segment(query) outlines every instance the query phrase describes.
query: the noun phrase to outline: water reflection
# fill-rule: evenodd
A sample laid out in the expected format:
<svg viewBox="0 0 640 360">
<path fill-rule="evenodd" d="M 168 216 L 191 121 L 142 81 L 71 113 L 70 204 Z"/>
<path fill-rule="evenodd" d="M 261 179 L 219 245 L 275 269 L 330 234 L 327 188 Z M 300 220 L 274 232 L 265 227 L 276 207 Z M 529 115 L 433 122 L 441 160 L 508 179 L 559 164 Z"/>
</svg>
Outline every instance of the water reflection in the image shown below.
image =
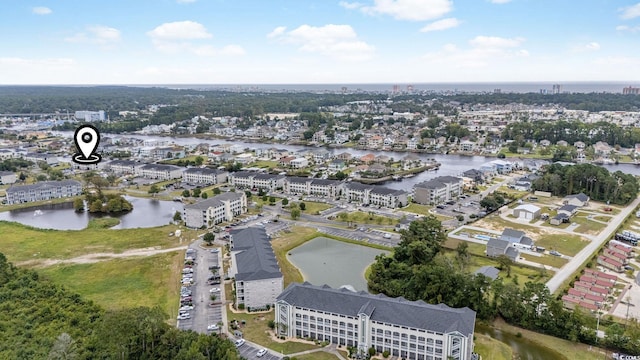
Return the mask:
<svg viewBox="0 0 640 360">
<path fill-rule="evenodd" d="M 542 359 L 547 360 L 567 360 L 568 358 L 562 354 L 550 348 L 542 346 L 523 337 L 518 337 L 512 334 L 490 327 L 481 325 L 477 325 L 475 329 L 477 333 L 483 334 L 502 342 L 510 346 L 514 353 L 514 358 L 517 358 L 521 360 L 538 360 Z"/>
<path fill-rule="evenodd" d="M 61 204 L 52 204 L 0 212 L 0 220 L 11 221 L 38 228 L 64 230 L 80 230 L 86 228 L 90 219 L 106 216 L 74 211 L 72 202 Z M 125 214 L 114 216 L 120 220 L 120 224 L 113 228 L 119 229 L 132 228 L 145 228 L 166 225 L 171 222 L 176 211 L 182 212 L 183 208 L 182 203 L 130 197 L 125 198 L 133 204 L 133 210 Z"/>
</svg>

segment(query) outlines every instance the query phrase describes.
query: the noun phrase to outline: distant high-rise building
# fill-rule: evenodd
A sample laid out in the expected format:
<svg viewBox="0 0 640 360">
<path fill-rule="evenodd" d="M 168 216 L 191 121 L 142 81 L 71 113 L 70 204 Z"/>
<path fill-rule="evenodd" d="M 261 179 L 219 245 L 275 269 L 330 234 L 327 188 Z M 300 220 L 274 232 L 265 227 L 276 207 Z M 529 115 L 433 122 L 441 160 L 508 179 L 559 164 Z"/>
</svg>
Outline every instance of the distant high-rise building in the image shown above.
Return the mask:
<svg viewBox="0 0 640 360">
<path fill-rule="evenodd" d="M 634 87 L 631 86 L 623 88 L 623 94 L 625 95 L 629 95 L 633 94 L 636 95 L 640 95 L 640 87 Z"/>
<path fill-rule="evenodd" d="M 501 89 L 499 88 L 494 89 L 494 94 L 501 94 Z"/>
<path fill-rule="evenodd" d="M 347 90 L 347 87 L 343 86 L 342 88 L 341 86 L 341 91 L 343 94 L 347 92 L 348 88 Z"/>
<path fill-rule="evenodd" d="M 414 86 L 412 85 L 407 85 L 407 92 L 412 93 L 414 90 Z"/>
<path fill-rule="evenodd" d="M 105 111 L 101 110 L 99 111 L 76 111 L 75 114 L 75 118 L 80 121 L 85 121 L 89 122 L 98 121 L 104 121 L 106 120 Z"/>
<path fill-rule="evenodd" d="M 399 91 L 400 88 L 399 85 L 393 85 L 393 87 L 392 92 L 395 93 L 399 93 L 400 89 Z"/>
<path fill-rule="evenodd" d="M 562 85 L 558 84 L 554 84 L 552 87 L 552 94 L 560 94 L 562 89 Z"/>
</svg>

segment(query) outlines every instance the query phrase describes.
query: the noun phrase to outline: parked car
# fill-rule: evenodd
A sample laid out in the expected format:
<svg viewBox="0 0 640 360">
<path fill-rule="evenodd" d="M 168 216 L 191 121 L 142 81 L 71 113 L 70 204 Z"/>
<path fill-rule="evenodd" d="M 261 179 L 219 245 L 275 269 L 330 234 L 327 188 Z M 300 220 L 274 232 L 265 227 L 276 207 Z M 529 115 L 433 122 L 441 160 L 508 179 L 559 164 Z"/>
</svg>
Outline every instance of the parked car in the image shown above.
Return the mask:
<svg viewBox="0 0 640 360">
<path fill-rule="evenodd" d="M 190 319 L 190 314 L 188 313 L 183 313 L 185 314 L 181 314 L 177 316 L 177 320 L 183 320 Z"/>
<path fill-rule="evenodd" d="M 213 253 L 218 253 L 219 251 L 219 249 L 217 248 L 213 249 L 211 249 L 210 252 Z"/>
<path fill-rule="evenodd" d="M 238 347 L 239 347 L 245 344 L 245 340 L 243 339 L 239 339 L 235 342 L 235 346 Z"/>
<path fill-rule="evenodd" d="M 554 250 L 552 250 L 548 253 L 551 255 L 556 256 L 560 256 L 562 255 L 558 252 Z"/>
<path fill-rule="evenodd" d="M 186 311 L 193 310 L 193 306 L 191 305 L 186 305 L 181 307 L 180 307 L 179 311 Z"/>
<path fill-rule="evenodd" d="M 262 348 L 264 349 L 260 349 L 257 353 L 256 355 L 257 357 L 261 357 L 263 356 L 267 353 L 267 349 L 266 348 Z"/>
<path fill-rule="evenodd" d="M 208 325 L 207 330 L 211 331 L 215 331 L 219 329 L 218 325 L 214 324 L 210 324 L 212 325 Z"/>
<path fill-rule="evenodd" d="M 220 288 L 215 287 L 210 289 L 210 293 L 215 293 L 220 292 Z"/>
</svg>

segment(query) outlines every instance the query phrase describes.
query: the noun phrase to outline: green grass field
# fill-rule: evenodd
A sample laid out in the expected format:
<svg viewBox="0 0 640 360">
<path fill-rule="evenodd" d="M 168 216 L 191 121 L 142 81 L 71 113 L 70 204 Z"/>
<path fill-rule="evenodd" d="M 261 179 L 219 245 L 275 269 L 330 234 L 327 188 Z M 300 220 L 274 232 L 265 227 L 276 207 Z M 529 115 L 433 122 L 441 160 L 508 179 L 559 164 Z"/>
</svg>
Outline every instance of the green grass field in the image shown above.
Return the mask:
<svg viewBox="0 0 640 360">
<path fill-rule="evenodd" d="M 29 260 L 52 259 L 66 259 L 89 253 L 102 252 L 113 252 L 118 253 L 130 249 L 142 248 L 158 246 L 164 248 L 178 246 L 178 239 L 174 237 L 169 237 L 168 234 L 176 230 L 178 226 L 170 225 L 155 228 L 111 230 L 105 230 L 100 224 L 104 225 L 104 222 L 92 223 L 87 229 L 76 231 L 45 230 L 28 227 L 20 224 L 0 221 L 0 232 L 2 239 L 2 251 L 10 261 L 15 263 Z"/>
<path fill-rule="evenodd" d="M 307 354 L 294 357 L 299 360 L 338 360 L 338 357 L 332 354 L 323 351 L 320 351 L 309 354 Z"/>
<path fill-rule="evenodd" d="M 174 320 L 178 310 L 180 270 L 185 256 L 183 250 L 146 257 L 140 257 L 125 259 L 117 259 L 89 264 L 57 265 L 38 270 L 42 275 L 56 283 L 63 285 L 75 292 L 107 309 L 114 309 L 129 308 L 141 306 L 160 306 L 170 318 Z"/>
<path fill-rule="evenodd" d="M 546 255 L 540 256 L 540 257 L 532 255 L 526 254 L 520 254 L 520 256 L 526 259 L 526 260 L 558 268 L 562 267 L 569 261 L 558 256 Z"/>
<path fill-rule="evenodd" d="M 342 221 L 349 221 L 361 224 L 368 224 L 389 225 L 393 225 L 398 224 L 399 220 L 373 214 L 373 215 L 365 212 L 359 211 L 349 213 L 345 212 L 338 213 L 335 220 Z"/>
<path fill-rule="evenodd" d="M 420 215 L 430 215 L 430 214 L 429 210 L 433 208 L 432 207 L 415 203 L 411 203 L 406 207 L 401 209 L 402 211 L 407 212 L 408 212 Z"/>
<path fill-rule="evenodd" d="M 321 211 L 326 210 L 332 207 L 331 205 L 324 203 L 320 202 L 316 202 L 304 201 L 305 205 L 305 209 L 303 213 L 314 215 L 318 215 Z"/>
<path fill-rule="evenodd" d="M 511 348 L 506 344 L 497 340 L 493 339 L 486 335 L 477 333 L 473 336 L 475 337 L 474 344 L 474 351 L 482 356 L 482 359 L 501 360 L 513 360 L 513 352 Z"/>
<path fill-rule="evenodd" d="M 576 235 L 560 234 L 548 234 L 540 236 L 538 240 L 534 242 L 538 246 L 544 247 L 548 250 L 555 250 L 565 255 L 574 256 L 588 244 L 588 241 L 584 240 L 580 237 Z"/>
</svg>

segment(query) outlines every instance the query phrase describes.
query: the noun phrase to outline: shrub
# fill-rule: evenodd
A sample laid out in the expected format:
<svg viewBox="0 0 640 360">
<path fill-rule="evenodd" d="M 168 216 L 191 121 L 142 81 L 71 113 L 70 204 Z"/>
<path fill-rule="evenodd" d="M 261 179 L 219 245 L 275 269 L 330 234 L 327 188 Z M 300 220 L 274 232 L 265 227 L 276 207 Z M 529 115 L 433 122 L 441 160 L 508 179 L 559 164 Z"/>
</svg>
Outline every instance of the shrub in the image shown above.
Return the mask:
<svg viewBox="0 0 640 360">
<path fill-rule="evenodd" d="M 388 358 L 390 356 L 390 352 L 388 350 L 384 350 L 382 354 L 384 358 Z"/>
<path fill-rule="evenodd" d="M 275 329 L 275 321 L 273 320 L 269 320 L 267 324 L 270 329 Z"/>
<path fill-rule="evenodd" d="M 245 309 L 245 305 L 243 304 L 239 304 L 238 307 L 239 310 L 243 310 Z"/>
</svg>

